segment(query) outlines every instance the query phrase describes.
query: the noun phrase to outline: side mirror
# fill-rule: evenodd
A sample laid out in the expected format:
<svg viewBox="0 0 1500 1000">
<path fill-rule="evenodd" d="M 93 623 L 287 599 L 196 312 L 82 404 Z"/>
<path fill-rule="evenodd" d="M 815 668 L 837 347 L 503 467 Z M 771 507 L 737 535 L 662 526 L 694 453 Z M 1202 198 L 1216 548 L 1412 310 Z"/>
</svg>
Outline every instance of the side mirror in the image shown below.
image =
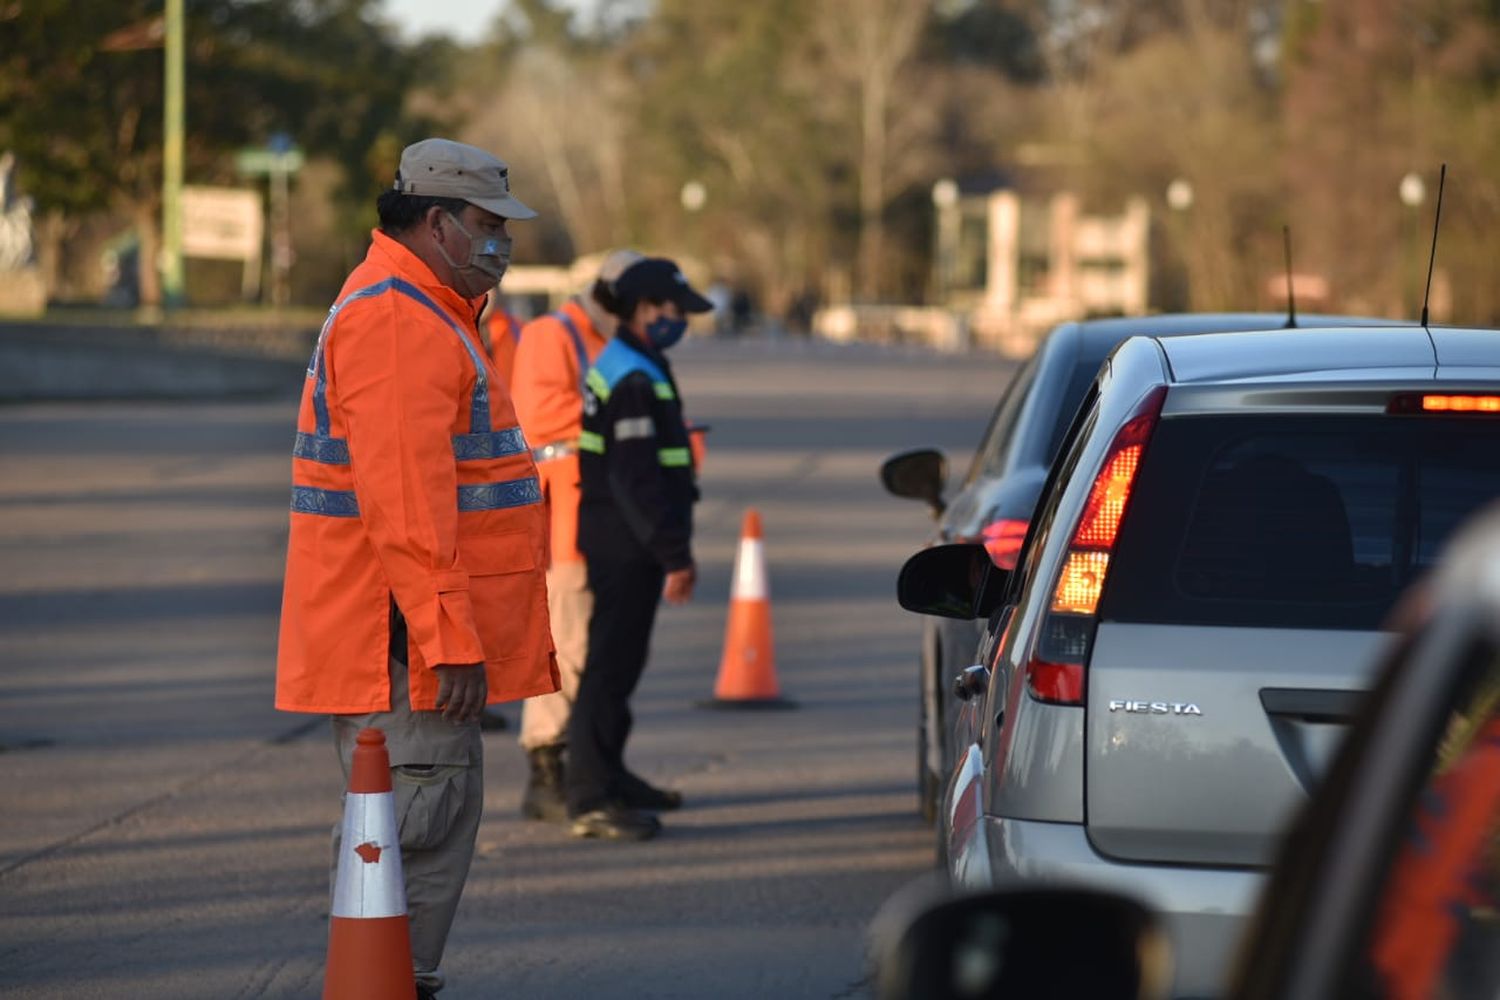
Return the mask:
<svg viewBox="0 0 1500 1000">
<path fill-rule="evenodd" d="M 904 924 L 893 914 L 874 942 L 879 1000 L 1002 1000 L 1021 997 L 1076 997 L 1094 1000 L 1158 1000 L 1167 996 L 1172 982 L 1171 943 L 1156 917 L 1140 904 L 1110 893 L 1076 889 L 1015 889 L 949 898 L 925 908 Z"/>
<path fill-rule="evenodd" d="M 897 585 L 898 601 L 904 609 L 919 613 L 963 620 L 989 617 L 1000 605 L 1010 573 L 995 567 L 984 547 L 978 544 L 962 543 L 936 546 L 921 551 L 912 556 L 901 569 Z"/>
<path fill-rule="evenodd" d="M 947 509 L 942 495 L 947 481 L 947 462 L 942 452 L 932 449 L 921 449 L 899 453 L 890 457 L 881 465 L 880 476 L 885 489 L 895 496 L 921 500 L 927 503 L 935 516 L 939 516 Z"/>
</svg>

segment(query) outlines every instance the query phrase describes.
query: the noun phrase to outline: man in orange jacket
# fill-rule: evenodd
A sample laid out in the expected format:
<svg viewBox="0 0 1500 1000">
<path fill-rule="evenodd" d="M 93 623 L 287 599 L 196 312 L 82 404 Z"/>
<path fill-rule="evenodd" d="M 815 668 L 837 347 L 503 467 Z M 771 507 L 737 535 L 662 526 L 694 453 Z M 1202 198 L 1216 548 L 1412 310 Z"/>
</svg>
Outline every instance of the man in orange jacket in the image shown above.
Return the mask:
<svg viewBox="0 0 1500 1000">
<path fill-rule="evenodd" d="M 278 653 L 276 704 L 282 710 L 331 714 L 338 753 L 347 778 L 357 731 L 369 725 L 384 730 L 392 768 L 418 997 L 431 997 L 442 987 L 441 956 L 468 871 L 482 806 L 482 745 L 477 721 L 485 703 L 519 699 L 558 690 L 559 676 L 550 636 L 545 587 L 547 524 L 538 475 L 505 388 L 483 352 L 476 323 L 484 293 L 498 282 L 510 259 L 506 222 L 536 214 L 510 195 L 507 165 L 482 150 L 443 139 L 427 139 L 404 150 L 394 186 L 376 201 L 381 224 L 366 257 L 347 280 L 320 333 L 304 387 L 293 454 L 292 514 Z M 335 828 L 335 867 L 342 844 Z"/>
<path fill-rule="evenodd" d="M 551 515 L 550 558 L 547 573 L 550 617 L 561 677 L 561 691 L 528 699 L 523 704 L 520 744 L 529 757 L 530 775 L 522 803 L 523 816 L 562 823 L 568 816 L 563 784 L 565 740 L 573 703 L 587 652 L 588 624 L 593 604 L 585 563 L 577 547 L 579 488 L 578 438 L 582 423 L 583 378 L 610 338 L 618 321 L 610 313 L 613 281 L 643 255 L 624 248 L 607 255 L 589 292 L 571 297 L 560 309 L 525 325 L 517 347 L 511 389 L 520 423 L 531 445 Z"/>
</svg>

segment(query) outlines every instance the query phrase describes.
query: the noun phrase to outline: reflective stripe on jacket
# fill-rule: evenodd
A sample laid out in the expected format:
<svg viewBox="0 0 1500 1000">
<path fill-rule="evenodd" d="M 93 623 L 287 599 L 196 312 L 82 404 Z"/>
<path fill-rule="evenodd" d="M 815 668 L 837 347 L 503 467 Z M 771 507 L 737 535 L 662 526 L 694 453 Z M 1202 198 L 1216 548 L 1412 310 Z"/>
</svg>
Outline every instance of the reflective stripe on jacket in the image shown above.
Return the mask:
<svg viewBox="0 0 1500 1000">
<path fill-rule="evenodd" d="M 645 550 L 668 572 L 691 565 L 692 507 L 698 496 L 693 459 L 676 387 L 665 358 L 644 348 L 629 330 L 622 328 L 594 363 L 586 378 L 583 428 L 579 440 L 582 495 L 579 517 L 580 545 L 585 554 Z"/>
<path fill-rule="evenodd" d="M 388 658 L 392 599 L 407 620 L 410 702 L 416 709 L 434 709 L 439 681 L 430 665 L 484 662 L 492 704 L 554 691 L 560 686 L 548 625 L 544 574 L 546 525 L 539 481 L 506 391 L 482 349 L 475 324 L 476 307 L 446 287 L 406 247 L 377 231 L 366 259 L 351 275 L 324 325 L 307 374 L 294 443 L 290 537 L 279 640 L 276 705 L 284 710 L 349 714 L 389 709 Z"/>
<path fill-rule="evenodd" d="M 571 299 L 558 311 L 538 317 L 524 326 L 511 383 L 512 395 L 522 428 L 534 449 L 555 444 L 561 452 L 575 448 L 581 428 L 583 399 L 581 385 L 589 364 L 603 352 L 609 336 L 597 330 L 579 300 Z M 577 548 L 577 532 L 580 471 L 576 452 L 538 461 L 538 468 L 550 513 L 550 558 L 557 563 L 575 562 L 583 559 Z"/>
</svg>

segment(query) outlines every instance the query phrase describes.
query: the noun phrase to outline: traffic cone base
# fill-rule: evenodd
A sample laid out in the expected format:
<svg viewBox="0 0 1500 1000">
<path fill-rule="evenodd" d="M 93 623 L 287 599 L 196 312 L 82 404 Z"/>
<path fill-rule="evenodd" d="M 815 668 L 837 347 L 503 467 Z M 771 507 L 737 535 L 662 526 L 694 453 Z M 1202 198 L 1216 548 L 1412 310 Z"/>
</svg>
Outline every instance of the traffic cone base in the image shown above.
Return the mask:
<svg viewBox="0 0 1500 1000">
<path fill-rule="evenodd" d="M 411 961 L 409 918 L 405 913 L 391 917 L 361 919 L 353 931 L 349 920 L 331 923 L 328 956 L 329 977 L 325 981 L 324 1000 L 341 1000 L 359 998 L 370 1000 L 411 1000 L 415 995 L 414 975 Z M 337 970 L 337 982 L 332 981 L 333 970 Z"/>
<path fill-rule="evenodd" d="M 413 1000 L 415 987 L 398 832 L 394 812 L 394 798 L 384 734 L 376 729 L 365 729 L 358 733 L 341 829 L 323 996 L 324 1000 Z"/>
<path fill-rule="evenodd" d="M 797 707 L 797 702 L 781 697 L 766 699 L 721 699 L 717 698 L 702 700 L 695 703 L 697 707 L 705 709 L 730 710 L 782 710 L 793 709 Z"/>
<path fill-rule="evenodd" d="M 697 703 L 704 708 L 786 709 L 796 705 L 781 695 L 776 675 L 773 633 L 760 518 L 756 511 L 750 509 L 745 516 L 735 566 L 729 615 L 726 627 L 724 649 L 713 699 Z"/>
</svg>

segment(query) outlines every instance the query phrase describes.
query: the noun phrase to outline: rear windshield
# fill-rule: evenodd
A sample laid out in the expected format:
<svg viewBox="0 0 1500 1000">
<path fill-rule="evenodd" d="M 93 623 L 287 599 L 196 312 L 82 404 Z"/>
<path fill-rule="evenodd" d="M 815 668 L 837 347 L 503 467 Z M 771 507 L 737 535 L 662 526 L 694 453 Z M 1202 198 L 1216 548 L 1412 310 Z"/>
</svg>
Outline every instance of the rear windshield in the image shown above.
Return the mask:
<svg viewBox="0 0 1500 1000">
<path fill-rule="evenodd" d="M 1371 416 L 1324 417 L 1256 415 L 1165 419 L 1151 439 L 1121 532 L 1100 611 L 1106 621 L 1371 630 L 1377 628 L 1403 588 L 1433 563 L 1447 537 L 1470 513 L 1500 495 L 1500 421 Z"/>
</svg>

